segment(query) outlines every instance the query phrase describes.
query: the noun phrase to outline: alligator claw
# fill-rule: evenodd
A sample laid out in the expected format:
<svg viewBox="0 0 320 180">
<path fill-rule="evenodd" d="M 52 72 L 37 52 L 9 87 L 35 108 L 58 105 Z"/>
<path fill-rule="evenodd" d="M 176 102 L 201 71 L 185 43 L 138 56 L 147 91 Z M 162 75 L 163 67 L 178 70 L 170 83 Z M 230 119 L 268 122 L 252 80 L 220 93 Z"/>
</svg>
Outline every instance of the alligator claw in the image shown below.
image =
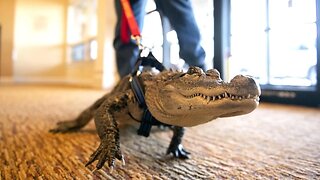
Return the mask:
<svg viewBox="0 0 320 180">
<path fill-rule="evenodd" d="M 189 159 L 189 157 L 190 153 L 184 149 L 182 144 L 177 145 L 179 146 L 173 147 L 169 147 L 167 153 L 168 154 L 172 153 L 174 157 L 181 159 Z"/>
<path fill-rule="evenodd" d="M 78 124 L 74 121 L 62 121 L 57 123 L 57 127 L 49 130 L 49 132 L 54 133 L 64 133 L 78 130 L 79 129 Z"/>
<path fill-rule="evenodd" d="M 122 165 L 125 166 L 126 164 L 123 154 L 122 156 Z"/>
<path fill-rule="evenodd" d="M 112 166 L 110 167 L 109 168 L 109 173 L 112 174 L 114 169 L 114 167 Z"/>
<path fill-rule="evenodd" d="M 115 161 L 116 159 L 120 160 L 124 162 L 124 160 L 123 155 L 122 155 L 120 150 L 117 147 L 115 142 L 106 138 L 102 140 L 99 146 L 95 152 L 91 155 L 88 161 L 85 166 L 87 166 L 91 164 L 95 161 L 98 160 L 96 167 L 97 170 L 101 169 L 106 162 L 107 162 L 111 173 L 113 170 L 115 165 Z"/>
<path fill-rule="evenodd" d="M 94 168 L 91 172 L 93 173 L 97 171 L 97 168 Z"/>
</svg>

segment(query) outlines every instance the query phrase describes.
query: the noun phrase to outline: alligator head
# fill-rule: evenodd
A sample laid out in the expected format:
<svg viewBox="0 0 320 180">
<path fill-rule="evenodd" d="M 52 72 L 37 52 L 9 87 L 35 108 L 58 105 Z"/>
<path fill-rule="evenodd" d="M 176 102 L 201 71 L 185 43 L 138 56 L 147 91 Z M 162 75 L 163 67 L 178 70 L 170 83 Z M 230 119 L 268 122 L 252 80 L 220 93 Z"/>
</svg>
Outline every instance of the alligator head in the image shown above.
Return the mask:
<svg viewBox="0 0 320 180">
<path fill-rule="evenodd" d="M 259 85 L 251 77 L 240 75 L 236 76 L 229 82 L 223 81 L 220 77 L 220 73 L 214 69 L 209 70 L 205 72 L 201 69 L 197 67 L 190 67 L 186 73 L 181 72 L 165 71 L 150 79 L 146 78 L 144 79 L 145 89 L 145 95 L 146 103 L 150 111 L 155 118 L 164 123 L 172 125 L 185 127 L 199 125 L 220 117 L 227 117 L 246 114 L 254 110 L 259 105 L 259 96 L 261 93 Z"/>
</svg>

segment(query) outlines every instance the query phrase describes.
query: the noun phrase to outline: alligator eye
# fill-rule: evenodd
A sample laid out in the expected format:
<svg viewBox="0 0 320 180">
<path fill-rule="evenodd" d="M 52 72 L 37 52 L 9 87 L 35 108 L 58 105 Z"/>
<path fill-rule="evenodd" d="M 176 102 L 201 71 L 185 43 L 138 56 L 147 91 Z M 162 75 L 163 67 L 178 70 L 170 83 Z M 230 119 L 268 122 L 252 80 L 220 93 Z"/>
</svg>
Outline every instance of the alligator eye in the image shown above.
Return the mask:
<svg viewBox="0 0 320 180">
<path fill-rule="evenodd" d="M 213 77 L 217 79 L 220 79 L 220 74 L 218 70 L 214 69 L 209 69 L 211 70 L 207 70 L 206 73 L 207 76 Z"/>
<path fill-rule="evenodd" d="M 194 74 L 200 76 L 205 73 L 203 71 L 201 68 L 198 67 L 192 66 L 188 69 L 187 74 L 192 75 Z"/>
<path fill-rule="evenodd" d="M 176 75 L 172 76 L 172 79 L 180 78 L 186 75 L 186 73 L 177 73 Z"/>
<path fill-rule="evenodd" d="M 182 77 L 186 75 L 186 73 L 183 73 L 178 76 L 181 77 Z"/>
</svg>

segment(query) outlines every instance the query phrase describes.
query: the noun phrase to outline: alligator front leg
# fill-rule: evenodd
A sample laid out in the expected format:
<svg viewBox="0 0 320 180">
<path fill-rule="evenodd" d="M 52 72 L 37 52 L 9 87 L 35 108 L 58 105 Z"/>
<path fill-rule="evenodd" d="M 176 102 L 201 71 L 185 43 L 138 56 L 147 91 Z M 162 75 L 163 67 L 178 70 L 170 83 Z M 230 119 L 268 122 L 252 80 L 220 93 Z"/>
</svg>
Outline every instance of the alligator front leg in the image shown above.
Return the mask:
<svg viewBox="0 0 320 180">
<path fill-rule="evenodd" d="M 96 128 L 101 141 L 100 145 L 95 152 L 91 155 L 89 160 L 86 164 L 86 167 L 95 161 L 98 160 L 96 167 L 96 169 L 101 169 L 106 162 L 110 168 L 110 172 L 113 170 L 114 164 L 116 159 L 121 160 L 124 162 L 122 152 L 121 154 L 120 146 L 119 133 L 118 124 L 114 117 L 114 113 L 124 108 L 128 104 L 126 103 L 127 95 L 120 98 L 115 98 L 112 102 L 106 101 L 100 106 L 96 112 L 94 120 L 95 120 Z"/>
<path fill-rule="evenodd" d="M 183 147 L 183 145 L 181 144 L 185 129 L 182 127 L 175 126 L 172 128 L 173 132 L 173 136 L 171 140 L 170 144 L 168 148 L 167 153 L 168 154 L 172 153 L 174 156 L 175 157 L 183 159 L 187 159 L 190 157 L 188 156 L 190 153 L 186 151 Z"/>
</svg>

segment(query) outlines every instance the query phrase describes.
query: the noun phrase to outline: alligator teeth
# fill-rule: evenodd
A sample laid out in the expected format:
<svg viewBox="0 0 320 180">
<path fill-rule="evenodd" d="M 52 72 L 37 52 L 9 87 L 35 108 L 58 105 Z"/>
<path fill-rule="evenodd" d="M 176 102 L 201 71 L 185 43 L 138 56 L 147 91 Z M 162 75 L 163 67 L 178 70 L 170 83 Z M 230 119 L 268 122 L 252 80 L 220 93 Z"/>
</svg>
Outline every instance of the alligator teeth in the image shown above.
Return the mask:
<svg viewBox="0 0 320 180">
<path fill-rule="evenodd" d="M 207 101 L 207 105 L 209 103 L 211 98 L 209 97 L 211 96 L 206 96 Z"/>
<path fill-rule="evenodd" d="M 200 93 L 196 93 L 189 96 L 186 96 L 186 98 L 190 98 L 189 99 L 197 97 L 201 97 L 209 103 L 210 101 L 219 100 L 225 98 L 231 98 L 229 99 L 234 100 L 251 99 L 256 99 L 254 100 L 259 101 L 259 96 L 257 95 L 252 95 L 250 94 L 242 96 L 233 95 L 229 93 L 225 92 L 221 94 L 216 96 L 210 96 Z"/>
</svg>

